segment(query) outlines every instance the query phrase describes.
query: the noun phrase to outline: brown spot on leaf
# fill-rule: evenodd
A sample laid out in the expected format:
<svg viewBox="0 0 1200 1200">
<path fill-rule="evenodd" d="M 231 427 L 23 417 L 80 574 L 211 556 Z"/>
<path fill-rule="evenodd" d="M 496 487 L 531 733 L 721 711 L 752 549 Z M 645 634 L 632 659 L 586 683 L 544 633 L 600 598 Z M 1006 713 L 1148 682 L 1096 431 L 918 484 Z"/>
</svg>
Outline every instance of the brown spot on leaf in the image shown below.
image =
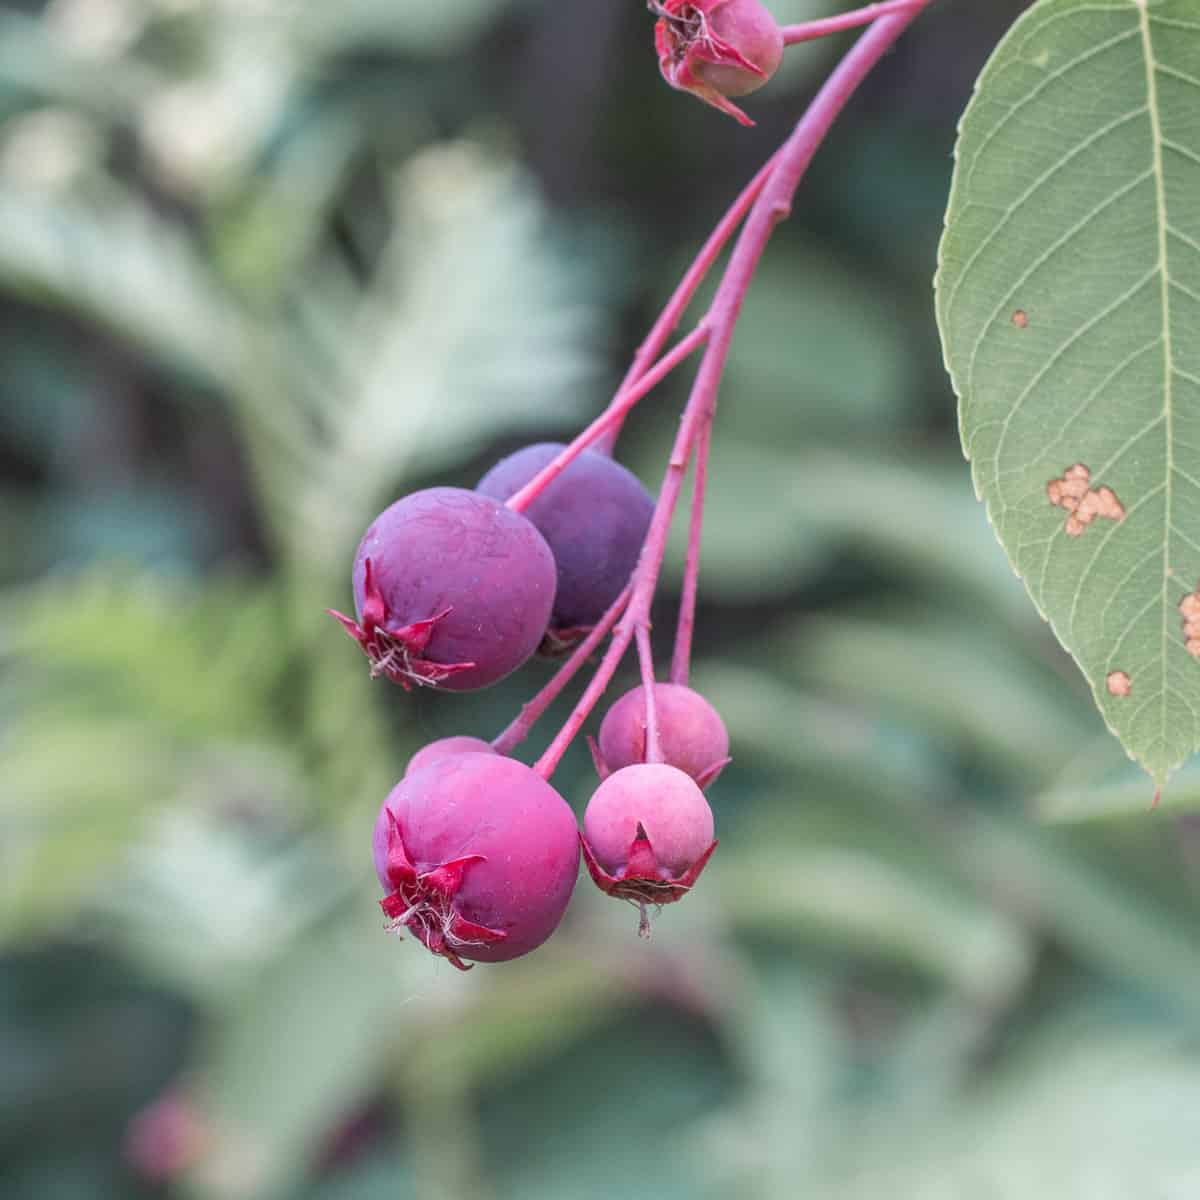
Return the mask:
<svg viewBox="0 0 1200 1200">
<path fill-rule="evenodd" d="M 1184 596 L 1178 605 L 1183 621 L 1183 632 L 1187 651 L 1195 658 L 1200 658 L 1200 584 L 1195 591 Z"/>
<path fill-rule="evenodd" d="M 1029 323 L 1028 314 L 1022 309 L 1017 309 L 1012 314 L 1011 320 L 1013 325 L 1020 329 L 1025 329 Z"/>
<path fill-rule="evenodd" d="M 1110 488 L 1106 485 L 1094 490 L 1090 485 L 1090 469 L 1082 463 L 1077 463 L 1067 469 L 1061 478 L 1051 480 L 1047 485 L 1047 494 L 1051 504 L 1065 509 L 1069 515 L 1065 523 L 1065 532 L 1073 537 L 1080 537 L 1087 526 L 1098 516 L 1119 522 L 1125 515 L 1124 507 Z"/>
<path fill-rule="evenodd" d="M 1112 696 L 1125 697 L 1131 694 L 1131 681 L 1129 675 L 1123 671 L 1118 670 L 1109 673 L 1106 678 L 1107 690 Z"/>
</svg>

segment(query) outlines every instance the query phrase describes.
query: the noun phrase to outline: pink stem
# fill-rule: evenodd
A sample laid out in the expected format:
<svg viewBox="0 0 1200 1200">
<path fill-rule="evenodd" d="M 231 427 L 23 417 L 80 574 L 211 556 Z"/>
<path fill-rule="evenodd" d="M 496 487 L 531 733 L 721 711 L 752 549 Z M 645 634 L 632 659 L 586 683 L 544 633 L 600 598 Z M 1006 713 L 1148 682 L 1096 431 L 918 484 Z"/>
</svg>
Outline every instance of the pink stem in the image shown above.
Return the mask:
<svg viewBox="0 0 1200 1200">
<path fill-rule="evenodd" d="M 657 711 L 657 703 L 652 649 L 648 625 L 642 624 L 636 628 L 636 640 L 639 659 L 642 685 L 645 701 L 646 723 L 646 735 L 644 761 L 648 763 L 659 763 L 663 762 Z"/>
<path fill-rule="evenodd" d="M 685 687 L 689 679 L 691 649 L 694 630 L 703 514 L 712 424 L 710 420 L 703 423 L 698 433 L 695 455 L 693 489 L 686 558 L 675 642 L 669 681 Z"/>
<path fill-rule="evenodd" d="M 544 778 L 549 780 L 571 742 L 606 689 L 630 644 L 639 625 L 648 626 L 649 607 L 656 585 L 671 521 L 690 454 L 697 421 L 695 386 L 682 418 L 650 525 L 631 584 L 632 590 L 630 604 L 614 630 L 611 642 L 587 687 L 566 722 L 533 768 Z M 639 605 L 639 614 L 630 619 L 635 602 Z"/>
<path fill-rule="evenodd" d="M 627 412 L 673 369 L 687 358 L 710 334 L 703 320 L 695 329 L 681 340 L 631 385 L 620 390 L 609 407 L 527 483 L 507 500 L 506 506 L 517 512 L 523 512 L 570 463 L 602 434 L 615 423 L 619 425 Z"/>
<path fill-rule="evenodd" d="M 534 725 L 585 663 L 616 622 L 629 600 L 631 589 L 628 585 L 554 675 L 522 709 L 516 718 L 490 744 L 500 754 L 507 754 L 526 738 Z"/>
<path fill-rule="evenodd" d="M 678 323 L 709 270 L 765 185 L 779 152 L 773 154 L 742 191 L 710 235 L 669 299 L 666 305 L 638 349 L 619 390 L 624 390 L 642 375 L 653 361 Z M 621 428 L 623 416 L 605 431 L 605 448 L 611 452 Z"/>
<path fill-rule="evenodd" d="M 929 0 L 883 0 L 883 2 L 871 4 L 859 9 L 824 19 L 781 27 L 785 45 L 791 45 L 818 39 L 825 36 L 862 26 L 886 15 L 904 12 L 916 13 Z"/>
<path fill-rule="evenodd" d="M 711 331 L 681 422 L 637 568 L 633 576 L 631 599 L 593 678 L 561 730 L 534 767 L 545 778 L 549 778 L 610 681 L 638 628 L 649 628 L 649 612 L 664 555 L 667 537 L 695 438 L 703 424 L 711 420 L 720 379 L 741 305 L 758 263 L 775 226 L 788 215 L 795 190 L 827 132 L 859 84 L 930 0 L 915 0 L 877 21 L 859 40 L 831 74 L 772 162 L 773 166 L 744 225 L 704 322 Z"/>
</svg>

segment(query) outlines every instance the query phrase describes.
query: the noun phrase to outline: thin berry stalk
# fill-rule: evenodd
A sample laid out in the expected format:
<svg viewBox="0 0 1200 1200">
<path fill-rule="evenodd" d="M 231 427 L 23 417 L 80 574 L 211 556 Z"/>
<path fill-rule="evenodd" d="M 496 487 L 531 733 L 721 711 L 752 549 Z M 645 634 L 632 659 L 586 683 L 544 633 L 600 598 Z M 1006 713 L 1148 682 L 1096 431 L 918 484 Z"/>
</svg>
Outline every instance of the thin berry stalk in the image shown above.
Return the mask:
<svg viewBox="0 0 1200 1200">
<path fill-rule="evenodd" d="M 522 513 L 572 462 L 610 427 L 621 422 L 628 411 L 708 338 L 709 331 L 703 321 L 627 388 L 620 390 L 610 405 L 549 463 L 506 501 L 506 507 Z"/>
<path fill-rule="evenodd" d="M 668 353 L 658 357 L 712 266 L 766 184 L 777 156 L 773 154 L 746 186 L 718 223 L 687 270 L 637 351 L 629 369 L 609 406 L 553 461 L 508 500 L 507 505 L 520 513 L 588 446 L 610 454 L 627 413 L 708 336 L 703 320 Z"/>
<path fill-rule="evenodd" d="M 637 350 L 619 391 L 623 390 L 641 377 L 656 358 L 686 311 L 694 295 L 731 236 L 737 229 L 769 178 L 777 156 L 773 154 L 745 187 L 714 229 L 685 273 L 649 332 Z M 619 434 L 623 416 L 608 428 L 597 446 L 611 451 Z"/>
<path fill-rule="evenodd" d="M 637 627 L 635 635 L 639 659 L 642 687 L 645 698 L 646 726 L 646 737 L 644 761 L 648 763 L 662 763 L 664 759 L 661 747 L 655 688 L 655 677 L 652 648 L 648 625 L 642 624 Z"/>
<path fill-rule="evenodd" d="M 552 677 L 522 709 L 518 715 L 490 744 L 497 753 L 508 754 L 527 737 L 534 725 L 587 661 L 615 624 L 629 600 L 631 589 L 628 585 Z"/>
<path fill-rule="evenodd" d="M 676 634 L 669 681 L 685 687 L 689 682 L 691 649 L 694 631 L 702 530 L 712 426 L 711 420 L 704 422 L 698 432 L 694 456 L 692 496 L 687 547 Z"/>
<path fill-rule="evenodd" d="M 682 470 L 675 471 L 672 465 L 679 461 L 685 469 L 689 457 L 695 424 L 690 404 L 682 418 L 671 456 L 671 462 L 657 501 L 649 532 L 631 583 L 630 607 L 639 594 L 652 596 L 665 544 L 665 532 L 669 527 L 679 490 L 676 476 L 682 477 Z M 633 638 L 638 622 L 629 620 L 629 606 L 615 628 L 611 642 L 587 687 L 563 726 L 534 766 L 534 770 L 545 779 L 549 779 L 572 741 L 607 688 Z M 657 561 L 652 572 L 647 573 L 646 568 L 657 553 Z"/>
<path fill-rule="evenodd" d="M 915 12 L 925 6 L 923 0 L 884 0 L 873 4 L 828 18 L 781 27 L 785 46 L 814 40 L 840 32 L 860 27 L 889 14 L 908 11 Z"/>
</svg>

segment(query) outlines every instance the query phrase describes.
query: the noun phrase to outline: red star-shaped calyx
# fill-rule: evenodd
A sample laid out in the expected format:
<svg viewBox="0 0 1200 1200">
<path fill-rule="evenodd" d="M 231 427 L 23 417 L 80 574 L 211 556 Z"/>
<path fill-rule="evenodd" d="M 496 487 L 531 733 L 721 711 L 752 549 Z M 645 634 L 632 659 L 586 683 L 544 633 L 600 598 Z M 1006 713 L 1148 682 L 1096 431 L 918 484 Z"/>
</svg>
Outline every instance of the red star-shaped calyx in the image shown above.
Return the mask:
<svg viewBox="0 0 1200 1200">
<path fill-rule="evenodd" d="M 382 674 L 409 691 L 413 685 L 434 686 L 454 674 L 474 668 L 475 662 L 443 663 L 425 657 L 425 652 L 437 626 L 453 609 L 448 607 L 426 619 L 403 625 L 390 623 L 387 605 L 376 580 L 371 559 L 367 558 L 364 563 L 365 573 L 361 623 L 335 610 L 327 610 L 360 645 L 371 663 L 370 673 L 373 678 Z"/>
<path fill-rule="evenodd" d="M 457 909 L 454 900 L 462 886 L 464 873 L 473 863 L 486 861 L 482 855 L 468 855 L 448 861 L 428 870 L 419 872 L 409 858 L 398 822 L 389 809 L 390 824 L 386 875 L 394 890 L 380 900 L 380 905 L 394 931 L 404 927 L 434 954 L 444 957 L 460 970 L 471 969 L 460 957 L 460 951 L 471 946 L 504 941 L 508 933 L 467 920 Z"/>
</svg>

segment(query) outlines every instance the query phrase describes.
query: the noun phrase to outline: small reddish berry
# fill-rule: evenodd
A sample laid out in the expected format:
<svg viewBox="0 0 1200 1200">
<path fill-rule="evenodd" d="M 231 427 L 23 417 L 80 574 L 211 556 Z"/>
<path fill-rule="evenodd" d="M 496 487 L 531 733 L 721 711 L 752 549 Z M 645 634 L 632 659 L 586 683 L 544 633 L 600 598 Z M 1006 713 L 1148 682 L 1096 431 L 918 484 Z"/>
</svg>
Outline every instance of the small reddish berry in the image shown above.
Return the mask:
<svg viewBox="0 0 1200 1200">
<path fill-rule="evenodd" d="M 687 773 L 702 789 L 712 783 L 729 762 L 729 740 L 723 721 L 713 706 L 699 693 L 684 685 L 657 683 L 654 690 L 660 747 L 664 762 Z M 645 761 L 647 720 L 644 688 L 639 686 L 626 693 L 611 706 L 601 724 L 598 743 L 592 743 L 594 762 L 602 779 L 620 768 Z"/>
<path fill-rule="evenodd" d="M 372 676 L 385 675 L 406 689 L 424 684 L 455 691 L 477 689 L 495 683 L 525 662 L 537 648 L 554 603 L 556 565 L 548 545 L 530 521 L 496 501 L 464 488 L 434 487 L 408 495 L 390 506 L 370 525 L 357 550 L 352 574 L 357 620 L 330 610 L 368 655 Z"/>
<path fill-rule="evenodd" d="M 546 940 L 560 922 L 577 879 L 579 860 L 578 832 L 573 812 L 556 790 L 525 764 L 495 753 L 462 753 L 433 763 L 407 775 L 385 799 L 376 824 L 373 844 L 375 868 L 386 893 L 380 904 L 394 931 L 405 929 L 430 950 L 464 971 L 468 961 L 505 962 L 528 953 Z"/>
<path fill-rule="evenodd" d="M 657 763 L 626 766 L 605 779 L 593 794 L 585 811 L 581 841 L 585 861 L 596 885 L 609 896 L 638 903 L 642 913 L 639 932 L 648 937 L 647 905 L 659 906 L 679 900 L 692 888 L 715 848 L 713 814 L 701 790 L 691 778 L 675 767 Z"/>
<path fill-rule="evenodd" d="M 670 86 L 690 92 L 749 127 L 755 123 L 727 98 L 747 95 L 764 85 L 776 71 L 782 59 L 784 44 L 782 32 L 768 10 L 756 0 L 650 0 L 649 7 L 660 16 L 654 32 L 661 73 Z"/>
<path fill-rule="evenodd" d="M 490 743 L 482 739 L 471 736 L 456 735 L 436 740 L 428 744 L 416 752 L 409 761 L 404 772 L 405 776 L 423 768 L 463 753 L 495 753 Z"/>
</svg>

